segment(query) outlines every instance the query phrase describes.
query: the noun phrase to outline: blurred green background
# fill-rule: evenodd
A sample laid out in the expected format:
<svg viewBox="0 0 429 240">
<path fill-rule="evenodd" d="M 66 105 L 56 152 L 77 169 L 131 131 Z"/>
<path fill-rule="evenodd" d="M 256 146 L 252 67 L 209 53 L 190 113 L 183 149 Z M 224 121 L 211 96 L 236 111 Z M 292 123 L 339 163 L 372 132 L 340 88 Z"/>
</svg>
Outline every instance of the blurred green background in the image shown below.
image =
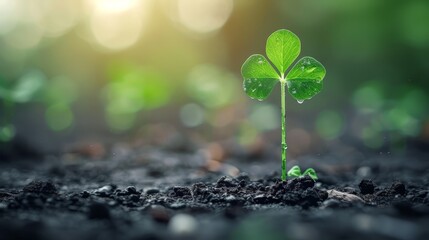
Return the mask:
<svg viewBox="0 0 429 240">
<path fill-rule="evenodd" d="M 163 144 L 179 133 L 190 137 L 196 142 L 234 141 L 239 146 L 250 147 L 267 142 L 276 146 L 280 143 L 279 87 L 266 102 L 253 101 L 243 93 L 240 72 L 241 65 L 252 53 L 265 53 L 265 40 L 273 31 L 283 28 L 291 30 L 301 38 L 302 45 L 301 56 L 313 56 L 325 65 L 327 72 L 323 92 L 301 105 L 288 96 L 286 100 L 288 140 L 290 154 L 316 153 L 348 142 L 357 148 L 379 151 L 405 151 L 415 143 L 428 143 L 429 135 L 429 72 L 429 0 L 394 1 L 380 0 L 299 0 L 88 0 L 0 0 L 0 146 L 4 152 L 12 142 L 23 142 L 43 152 L 59 151 L 68 144 L 81 141 L 115 142 L 121 139 L 138 139 L 145 144 Z"/>
</svg>

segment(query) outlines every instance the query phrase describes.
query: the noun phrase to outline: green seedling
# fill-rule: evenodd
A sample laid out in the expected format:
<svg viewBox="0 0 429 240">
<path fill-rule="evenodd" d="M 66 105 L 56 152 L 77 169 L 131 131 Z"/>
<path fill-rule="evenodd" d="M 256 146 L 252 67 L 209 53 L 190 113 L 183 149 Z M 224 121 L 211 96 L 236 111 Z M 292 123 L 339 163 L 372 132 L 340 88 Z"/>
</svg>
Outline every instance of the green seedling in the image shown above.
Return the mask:
<svg viewBox="0 0 429 240">
<path fill-rule="evenodd" d="M 318 178 L 316 173 L 314 169 L 312 168 L 310 168 L 306 169 L 302 174 L 300 167 L 296 165 L 295 165 L 287 172 L 287 176 L 292 177 L 299 177 L 307 175 L 311 177 L 313 180 L 317 180 Z"/>
<path fill-rule="evenodd" d="M 308 175 L 315 180 L 318 178 L 314 169 L 307 169 L 302 175 L 298 166 L 293 167 L 287 174 L 286 167 L 286 154 L 287 150 L 286 137 L 285 98 L 285 90 L 287 86 L 289 92 L 298 103 L 302 103 L 306 100 L 310 99 L 322 90 L 323 84 L 323 79 L 326 73 L 324 66 L 314 58 L 310 57 L 303 57 L 294 65 L 286 75 L 286 71 L 300 54 L 301 46 L 300 40 L 293 32 L 283 29 L 273 32 L 268 38 L 266 45 L 266 54 L 275 68 L 270 63 L 263 55 L 259 54 L 251 55 L 244 63 L 241 69 L 241 72 L 244 79 L 243 84 L 244 90 L 249 97 L 261 101 L 266 99 L 270 94 L 277 83 L 280 82 L 281 90 L 281 118 L 282 140 L 281 144 L 282 148 L 282 181 L 286 180 L 287 176 L 294 177 Z"/>
</svg>

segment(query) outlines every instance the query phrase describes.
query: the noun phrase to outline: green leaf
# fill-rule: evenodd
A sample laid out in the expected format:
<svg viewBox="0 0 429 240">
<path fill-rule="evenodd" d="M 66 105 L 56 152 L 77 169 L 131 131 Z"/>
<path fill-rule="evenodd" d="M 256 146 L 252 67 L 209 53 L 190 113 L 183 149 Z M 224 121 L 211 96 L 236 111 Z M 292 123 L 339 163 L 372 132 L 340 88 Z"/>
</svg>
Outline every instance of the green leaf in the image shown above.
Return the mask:
<svg viewBox="0 0 429 240">
<path fill-rule="evenodd" d="M 279 76 L 264 56 L 259 54 L 256 54 L 249 57 L 244 63 L 241 70 L 242 75 L 244 79 L 243 86 L 244 90 L 248 96 L 254 99 L 257 99 L 261 101 L 265 99 L 269 96 L 275 85 L 279 80 Z"/>
<path fill-rule="evenodd" d="M 315 170 L 313 168 L 310 168 L 306 169 L 304 173 L 303 172 L 302 176 L 308 175 L 309 176 L 315 181 L 319 178 L 318 177 Z"/>
<path fill-rule="evenodd" d="M 293 96 L 296 100 L 301 101 L 311 98 L 321 91 L 323 87 L 323 79 L 326 73 L 326 71 L 323 65 L 312 57 L 304 57 L 299 60 L 286 76 L 287 84 L 289 93 Z"/>
<path fill-rule="evenodd" d="M 288 171 L 287 175 L 290 177 L 298 177 L 302 175 L 301 172 L 301 170 L 299 166 L 296 165 L 294 166 Z"/>
<path fill-rule="evenodd" d="M 12 94 L 11 92 L 11 96 L 15 102 L 22 103 L 30 101 L 33 96 L 44 86 L 46 81 L 45 77 L 42 72 L 35 70 L 33 70 L 20 78 L 14 88 Z"/>
<path fill-rule="evenodd" d="M 281 75 L 284 74 L 287 69 L 293 62 L 297 58 L 300 53 L 301 47 L 300 39 L 296 35 L 290 31 L 283 29 L 276 31 L 269 36 L 267 40 L 266 47 L 266 53 L 268 57 L 278 69 Z"/>
</svg>

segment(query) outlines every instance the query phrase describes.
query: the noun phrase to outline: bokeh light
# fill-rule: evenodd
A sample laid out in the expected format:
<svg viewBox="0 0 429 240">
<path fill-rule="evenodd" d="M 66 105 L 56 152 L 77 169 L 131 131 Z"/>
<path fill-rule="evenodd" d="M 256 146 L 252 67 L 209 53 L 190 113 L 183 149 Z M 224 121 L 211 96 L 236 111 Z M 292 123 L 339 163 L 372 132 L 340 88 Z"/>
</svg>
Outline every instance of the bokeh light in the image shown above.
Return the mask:
<svg viewBox="0 0 429 240">
<path fill-rule="evenodd" d="M 383 103 L 384 103 L 383 98 L 381 91 L 377 87 L 370 85 L 366 85 L 356 90 L 354 94 L 352 99 L 353 103 L 360 111 L 365 112 L 373 112 L 377 111 L 382 107 Z"/>
<path fill-rule="evenodd" d="M 9 125 L 1 126 L 0 127 L 0 142 L 7 142 L 11 140 L 15 135 L 15 129 L 13 125 L 11 124 L 7 124 Z"/>
<path fill-rule="evenodd" d="M 46 121 L 48 125 L 52 130 L 56 131 L 60 131 L 64 130 L 68 128 L 72 125 L 74 118 L 72 111 L 67 104 L 62 103 L 58 103 L 50 106 L 46 109 L 45 116 Z"/>
<path fill-rule="evenodd" d="M 234 5 L 232 0 L 179 0 L 171 2 L 174 4 L 177 11 L 177 19 L 179 23 L 187 29 L 194 32 L 199 33 L 207 33 L 215 31 L 221 28 L 227 21 L 231 14 L 233 10 Z"/>
<path fill-rule="evenodd" d="M 0 0 L 0 34 L 5 34 L 9 32 L 16 24 L 17 19 L 17 15 L 16 13 L 18 10 L 17 1 L 15 0 Z"/>
<path fill-rule="evenodd" d="M 17 82 L 11 94 L 12 99 L 16 102 L 28 102 L 38 91 L 42 89 L 46 82 L 46 76 L 39 70 L 32 70 L 27 73 L 20 78 Z"/>
<path fill-rule="evenodd" d="M 274 105 L 266 103 L 261 103 L 253 106 L 249 115 L 249 120 L 252 125 L 256 128 L 262 131 L 266 131 L 271 130 L 278 129 L 280 125 L 280 113 L 278 108 Z"/>
<path fill-rule="evenodd" d="M 236 97 L 236 93 L 239 89 L 239 81 L 233 74 L 228 72 L 213 65 L 206 64 L 208 65 L 199 65 L 193 68 L 189 75 L 187 83 L 187 89 L 190 96 L 205 106 L 209 108 L 216 108 L 224 106 L 232 102 Z"/>
<path fill-rule="evenodd" d="M 204 122 L 205 118 L 205 113 L 204 109 L 200 106 L 194 103 L 190 103 L 183 106 L 180 111 L 180 118 L 183 124 L 188 127 L 195 127 L 200 125 Z"/>
<path fill-rule="evenodd" d="M 149 9 L 149 0 L 89 0 L 90 16 L 90 28 L 97 44 L 110 50 L 120 50 L 128 48 L 137 42 L 148 19 Z"/>
<path fill-rule="evenodd" d="M 252 101 L 243 93 L 240 66 L 251 53 L 263 53 L 266 36 L 280 28 L 290 29 L 300 37 L 303 44 L 302 55 L 311 55 L 323 62 L 328 70 L 324 89 L 319 96 L 303 105 L 287 103 L 288 133 L 296 151 L 290 150 L 293 155 L 309 152 L 318 141 L 340 141 L 360 142 L 369 149 L 394 148 L 408 141 L 428 141 L 429 104 L 427 75 L 428 63 L 428 1 L 416 0 L 392 4 L 387 1 L 289 0 L 273 2 L 238 0 L 47 0 L 0 0 L 0 124 L 3 130 L 3 139 L 17 139 L 23 136 L 28 143 L 34 142 L 32 131 L 48 126 L 46 133 L 72 138 L 72 134 L 90 134 L 94 129 L 102 135 L 132 134 L 155 124 L 188 133 L 195 132 L 204 140 L 230 138 L 245 146 L 261 143 L 276 143 L 280 133 L 279 91 L 275 90 L 265 102 Z M 35 120 L 26 124 L 28 114 Z M 264 141 L 272 138 L 276 141 Z"/>
<path fill-rule="evenodd" d="M 320 136 L 325 139 L 330 140 L 338 138 L 342 133 L 344 128 L 344 120 L 343 118 L 338 112 L 330 110 L 326 110 L 321 113 L 316 120 L 316 129 Z"/>
<path fill-rule="evenodd" d="M 109 71 L 110 81 L 103 90 L 103 97 L 106 102 L 106 111 L 109 126 L 113 129 L 120 130 L 126 130 L 132 127 L 137 114 L 141 111 L 155 109 L 163 106 L 169 102 L 171 97 L 171 87 L 167 82 L 163 75 L 159 73 L 155 70 L 147 69 L 130 64 L 114 64 Z"/>
</svg>

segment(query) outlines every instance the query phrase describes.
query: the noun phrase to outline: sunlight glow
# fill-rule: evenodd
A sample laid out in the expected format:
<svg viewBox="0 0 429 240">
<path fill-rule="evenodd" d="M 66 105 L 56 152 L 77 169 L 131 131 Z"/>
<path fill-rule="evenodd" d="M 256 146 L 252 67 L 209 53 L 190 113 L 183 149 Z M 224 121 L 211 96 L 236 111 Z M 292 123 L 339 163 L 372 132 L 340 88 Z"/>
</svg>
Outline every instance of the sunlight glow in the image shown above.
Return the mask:
<svg viewBox="0 0 429 240">
<path fill-rule="evenodd" d="M 17 18 L 16 13 L 17 9 L 17 5 L 15 0 L 0 0 L 0 34 L 2 34 L 6 33 L 12 29 L 15 26 Z"/>
<path fill-rule="evenodd" d="M 177 0 L 177 7 L 178 19 L 181 24 L 188 29 L 195 32 L 202 33 L 206 33 L 214 31 L 219 29 L 226 23 L 232 12 L 233 8 L 233 0 Z"/>
<path fill-rule="evenodd" d="M 91 11 L 90 22 L 90 27 L 94 38 L 97 43 L 103 47 L 112 50 L 120 50 L 128 48 L 137 42 L 141 35 L 142 29 L 146 22 L 148 13 L 148 0 L 94 0 L 90 2 Z"/>
<path fill-rule="evenodd" d="M 140 7 L 141 1 L 142 0 L 89 0 L 89 5 L 97 10 L 104 12 L 122 12 L 127 11 L 133 8 Z"/>
</svg>

